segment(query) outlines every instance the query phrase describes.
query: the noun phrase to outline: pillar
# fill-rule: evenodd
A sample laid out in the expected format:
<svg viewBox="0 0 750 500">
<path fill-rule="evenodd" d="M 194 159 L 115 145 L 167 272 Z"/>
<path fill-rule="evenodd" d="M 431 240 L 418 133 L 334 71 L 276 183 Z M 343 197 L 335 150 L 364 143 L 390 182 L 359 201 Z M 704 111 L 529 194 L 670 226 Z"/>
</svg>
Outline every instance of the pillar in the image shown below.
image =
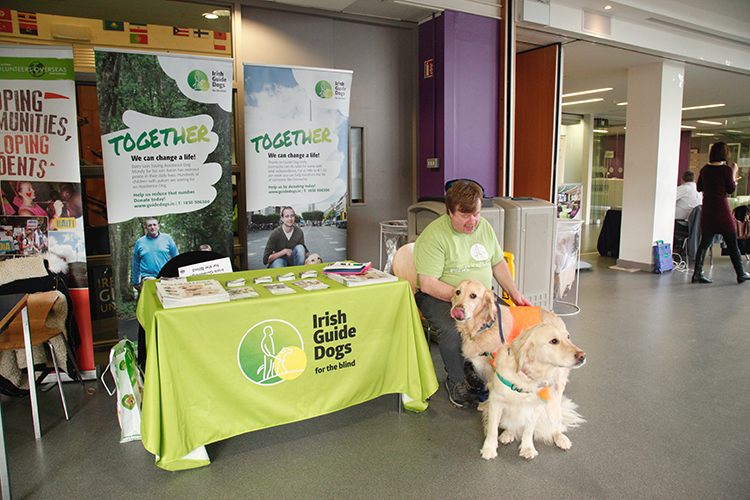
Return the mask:
<svg viewBox="0 0 750 500">
<path fill-rule="evenodd" d="M 624 164 L 623 204 L 620 250 L 618 265 L 653 271 L 652 249 L 656 240 L 671 242 L 673 236 L 676 193 L 676 180 L 678 175 L 681 116 L 684 76 L 684 64 L 668 61 L 628 69 L 628 99 Z"/>
</svg>

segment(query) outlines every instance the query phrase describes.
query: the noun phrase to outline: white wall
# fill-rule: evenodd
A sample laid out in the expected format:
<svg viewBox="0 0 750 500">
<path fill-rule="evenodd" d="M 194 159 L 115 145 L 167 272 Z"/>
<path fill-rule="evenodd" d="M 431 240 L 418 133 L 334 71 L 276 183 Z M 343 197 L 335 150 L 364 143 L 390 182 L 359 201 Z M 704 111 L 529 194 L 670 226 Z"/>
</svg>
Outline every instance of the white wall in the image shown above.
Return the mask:
<svg viewBox="0 0 750 500">
<path fill-rule="evenodd" d="M 350 206 L 348 214 L 347 256 L 351 259 L 379 263 L 380 221 L 407 218 L 407 208 L 416 201 L 414 195 L 416 123 L 417 55 L 417 26 L 403 23 L 372 23 L 321 15 L 247 7 L 242 7 L 241 46 L 237 57 L 243 62 L 316 67 L 353 70 L 352 95 L 350 106 L 350 126 L 364 126 L 364 174 L 365 204 Z"/>
</svg>

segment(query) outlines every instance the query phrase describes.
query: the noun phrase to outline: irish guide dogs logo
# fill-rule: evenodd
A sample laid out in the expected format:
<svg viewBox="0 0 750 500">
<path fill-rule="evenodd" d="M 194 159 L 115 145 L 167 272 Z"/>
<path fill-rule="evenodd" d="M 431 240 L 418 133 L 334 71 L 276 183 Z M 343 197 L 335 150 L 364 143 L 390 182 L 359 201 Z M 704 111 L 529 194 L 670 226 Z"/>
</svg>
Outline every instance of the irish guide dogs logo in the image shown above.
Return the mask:
<svg viewBox="0 0 750 500">
<path fill-rule="evenodd" d="M 208 77 L 203 71 L 195 69 L 187 75 L 188 84 L 193 90 L 202 91 L 208 91 L 210 87 L 210 83 Z"/>
<path fill-rule="evenodd" d="M 291 324 L 282 320 L 275 319 L 261 322 L 252 327 L 241 340 L 238 350 L 238 364 L 243 373 L 250 381 L 259 385 L 273 385 L 296 378 L 304 372 L 307 364 L 307 356 L 304 350 L 303 340 L 298 330 Z"/>
<path fill-rule="evenodd" d="M 321 98 L 325 99 L 329 99 L 333 97 L 333 90 L 331 84 L 325 80 L 321 80 L 316 84 L 315 89 L 315 93 Z"/>
</svg>

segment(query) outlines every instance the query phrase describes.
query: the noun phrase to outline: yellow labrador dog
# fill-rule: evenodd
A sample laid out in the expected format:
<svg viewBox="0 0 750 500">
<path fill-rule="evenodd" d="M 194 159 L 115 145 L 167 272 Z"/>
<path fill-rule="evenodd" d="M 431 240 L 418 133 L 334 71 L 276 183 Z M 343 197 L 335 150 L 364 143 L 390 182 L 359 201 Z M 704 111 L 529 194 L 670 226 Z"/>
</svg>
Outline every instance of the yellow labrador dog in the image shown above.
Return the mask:
<svg viewBox="0 0 750 500">
<path fill-rule="evenodd" d="M 489 460 L 497 456 L 499 426 L 505 429 L 499 441 L 506 445 L 517 439 L 521 440 L 520 455 L 530 460 L 537 455 L 533 442 L 534 437 L 564 449 L 570 448 L 570 441 L 563 433 L 569 428 L 579 425 L 583 420 L 575 410 L 576 406 L 563 395 L 570 369 L 581 366 L 585 361 L 585 353 L 572 344 L 564 324 L 554 313 L 536 308 L 520 307 L 510 308 L 496 304 L 494 294 L 477 281 L 467 279 L 454 289 L 451 313 L 462 336 L 462 348 L 465 357 L 472 361 L 479 375 L 484 379 L 489 390 L 489 399 L 479 407 L 483 410 L 486 438 L 482 450 L 482 457 Z M 527 315 L 535 310 L 539 312 L 537 316 Z"/>
</svg>

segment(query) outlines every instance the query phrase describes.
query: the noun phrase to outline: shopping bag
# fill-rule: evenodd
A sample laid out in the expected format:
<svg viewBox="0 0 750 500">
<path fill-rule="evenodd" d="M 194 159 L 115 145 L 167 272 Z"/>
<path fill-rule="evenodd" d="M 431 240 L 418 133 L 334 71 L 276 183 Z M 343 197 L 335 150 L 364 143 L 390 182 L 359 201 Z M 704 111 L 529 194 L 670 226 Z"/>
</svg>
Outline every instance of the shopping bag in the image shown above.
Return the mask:
<svg viewBox="0 0 750 500">
<path fill-rule="evenodd" d="M 109 363 L 100 378 L 110 396 L 117 394 L 117 415 L 121 430 L 121 443 L 137 440 L 141 439 L 140 429 L 141 425 L 141 410 L 143 390 L 143 378 L 137 362 L 136 347 L 132 341 L 125 339 L 112 346 Z M 105 381 L 105 376 L 109 370 L 115 382 L 116 389 L 111 390 Z"/>
<path fill-rule="evenodd" d="M 664 243 L 661 239 L 655 243 L 653 248 L 654 262 L 654 273 L 660 274 L 664 272 L 673 270 L 673 264 L 671 247 L 671 243 Z"/>
</svg>

